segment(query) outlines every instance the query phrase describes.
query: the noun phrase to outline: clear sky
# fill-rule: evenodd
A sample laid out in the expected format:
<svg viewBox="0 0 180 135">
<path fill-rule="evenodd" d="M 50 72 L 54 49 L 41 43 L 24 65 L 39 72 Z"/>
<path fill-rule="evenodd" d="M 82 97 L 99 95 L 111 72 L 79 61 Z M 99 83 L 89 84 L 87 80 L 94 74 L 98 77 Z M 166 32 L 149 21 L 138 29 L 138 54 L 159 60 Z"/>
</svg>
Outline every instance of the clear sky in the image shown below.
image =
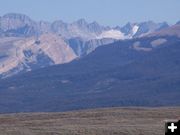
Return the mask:
<svg viewBox="0 0 180 135">
<path fill-rule="evenodd" d="M 52 21 L 61 19 L 66 22 L 72 22 L 80 18 L 85 18 L 88 22 L 96 21 L 104 25 L 109 25 L 113 26 L 118 25 L 123 25 L 128 22 L 139 22 L 143 21 L 152 20 L 156 22 L 166 21 L 172 24 L 180 20 L 180 0 L 0 0 L 0 16 L 10 12 L 21 13 L 25 14 L 29 16 L 36 21 L 43 20 L 52 22 Z"/>
</svg>

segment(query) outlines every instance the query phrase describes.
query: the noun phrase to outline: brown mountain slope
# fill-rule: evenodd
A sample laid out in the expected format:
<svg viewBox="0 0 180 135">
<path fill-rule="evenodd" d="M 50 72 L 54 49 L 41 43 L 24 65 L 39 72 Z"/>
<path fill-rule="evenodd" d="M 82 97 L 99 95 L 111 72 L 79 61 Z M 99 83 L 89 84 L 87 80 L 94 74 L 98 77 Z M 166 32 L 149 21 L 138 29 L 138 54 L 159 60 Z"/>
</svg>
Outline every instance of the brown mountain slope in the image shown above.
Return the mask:
<svg viewBox="0 0 180 135">
<path fill-rule="evenodd" d="M 156 32 L 151 33 L 148 35 L 146 35 L 146 37 L 161 36 L 175 36 L 180 37 L 180 24 L 175 24 L 177 25 L 174 25 L 170 27 L 166 28 Z"/>
<path fill-rule="evenodd" d="M 22 38 L 8 37 L 0 38 L 0 74 L 5 74 L 12 75 L 13 73 L 17 73 L 24 70 L 31 70 L 35 68 L 39 68 L 47 66 L 56 64 L 60 64 L 69 62 L 73 60 L 77 57 L 73 50 L 72 49 L 60 36 L 53 34 L 47 33 L 49 34 L 45 34 L 41 35 L 38 39 L 36 37 Z"/>
</svg>

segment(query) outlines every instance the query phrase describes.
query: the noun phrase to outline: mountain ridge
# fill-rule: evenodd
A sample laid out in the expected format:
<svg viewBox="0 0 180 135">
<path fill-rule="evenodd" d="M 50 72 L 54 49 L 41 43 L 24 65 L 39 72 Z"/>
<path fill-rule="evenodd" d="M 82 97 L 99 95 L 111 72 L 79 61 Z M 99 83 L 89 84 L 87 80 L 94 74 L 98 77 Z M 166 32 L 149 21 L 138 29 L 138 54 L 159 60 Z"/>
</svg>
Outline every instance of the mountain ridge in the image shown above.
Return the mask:
<svg viewBox="0 0 180 135">
<path fill-rule="evenodd" d="M 29 17 L 23 14 L 15 13 L 8 13 L 1 17 L 0 21 L 1 25 L 0 24 L 0 29 L 4 31 L 11 29 L 17 28 L 19 27 L 21 23 L 24 27 L 25 25 L 25 24 L 31 28 L 38 30 L 35 33 L 27 34 L 27 36 L 32 36 L 32 34 L 40 34 L 40 30 L 41 32 L 43 31 L 41 28 L 42 22 L 44 22 L 44 26 L 48 28 L 45 29 L 49 29 L 48 32 L 53 32 L 53 31 L 66 37 L 67 38 L 73 38 L 78 36 L 83 37 L 83 34 L 87 34 L 88 31 L 92 33 L 94 33 L 94 35 L 91 35 L 91 34 L 84 37 L 85 38 L 90 39 L 95 38 L 97 33 L 102 33 L 102 31 L 109 30 L 121 30 L 125 32 L 124 34 L 126 35 L 130 34 L 131 29 L 128 34 L 127 32 L 129 32 L 123 29 L 127 29 L 124 27 L 131 27 L 128 25 L 139 25 L 140 28 L 142 25 L 146 25 L 146 27 L 158 27 L 158 25 L 164 25 L 162 26 L 166 27 L 170 26 L 165 22 L 161 23 L 154 23 L 153 21 L 149 21 L 141 23 L 127 23 L 125 26 L 121 27 L 118 26 L 114 28 L 112 27 L 100 25 L 96 21 L 89 23 L 84 19 L 83 18 L 78 20 L 71 23 L 66 23 L 61 20 L 57 20 L 51 23 L 46 21 L 40 21 L 38 22 L 33 20 Z M 82 32 L 85 32 L 81 35 L 75 34 L 66 35 L 68 34 L 63 33 L 63 31 L 56 30 L 54 29 L 58 29 L 58 27 L 64 29 L 64 30 L 68 30 L 69 29 L 72 33 L 72 29 L 80 31 L 78 30 L 82 29 Z M 14 26 L 9 22 L 14 21 L 14 25 L 16 24 L 18 26 Z M 138 36 L 143 33 L 139 32 Z M 1 22 L 4 20 L 5 18 L 5 22 Z M 119 28 L 119 29 L 116 28 L 120 27 Z M 151 28 L 146 28 L 149 29 Z M 7 25 L 8 23 L 8 27 Z M 69 27 L 71 28 L 68 28 Z"/>
<path fill-rule="evenodd" d="M 8 44 L 9 50 L 18 50 L 17 46 L 14 46 L 13 43 L 14 41 L 3 42 L 4 38 L 8 38 L 11 39 L 15 38 L 20 40 L 19 42 L 21 45 L 21 40 L 25 39 L 34 38 L 34 43 L 37 44 L 46 40 L 44 39 L 39 40 L 41 36 L 49 34 L 50 37 L 58 37 L 61 41 L 62 46 L 63 46 L 65 42 L 69 48 L 72 48 L 71 54 L 74 59 L 82 57 L 89 54 L 93 51 L 98 47 L 102 45 L 106 45 L 114 42 L 118 40 L 128 40 L 136 38 L 140 38 L 151 34 L 169 28 L 170 30 L 172 26 L 169 26 L 166 22 L 160 23 L 154 23 L 153 21 L 149 21 L 140 23 L 127 23 L 125 26 L 121 27 L 120 26 L 114 27 L 105 26 L 101 25 L 95 21 L 90 23 L 84 19 L 80 19 L 71 23 L 67 23 L 60 20 L 55 21 L 51 23 L 50 22 L 40 21 L 38 22 L 33 20 L 29 17 L 23 14 L 14 13 L 10 13 L 0 17 L 0 39 L 2 42 L 2 44 L 0 40 L 0 52 L 2 56 L 0 56 L 1 65 L 0 66 L 0 76 L 7 77 L 14 74 L 19 72 L 28 70 L 29 72 L 35 68 L 30 68 L 26 69 L 27 65 L 29 64 L 28 61 L 23 61 L 23 64 L 17 65 L 9 64 L 10 67 L 5 70 L 7 72 L 3 72 L 6 67 L 7 63 L 12 63 L 8 60 L 8 56 L 11 60 L 12 57 L 17 58 L 16 54 L 11 51 L 5 53 L 4 49 L 6 45 L 4 44 Z M 64 52 L 68 52 L 62 47 L 63 51 L 62 49 L 58 52 L 64 55 L 60 55 L 56 53 L 56 57 L 55 61 L 45 53 L 46 54 L 38 54 L 41 52 L 36 52 L 37 54 L 32 55 L 40 56 L 44 61 L 34 62 L 33 67 L 39 68 L 56 64 L 62 64 L 65 62 L 58 62 L 69 54 L 63 53 Z M 26 49 L 26 47 L 22 44 L 25 54 L 18 59 L 27 58 L 28 45 Z M 138 48 L 138 45 L 135 47 L 142 50 L 144 48 Z M 53 49 L 53 45 L 48 46 Z M 16 59 L 15 63 L 19 63 L 17 59 Z M 31 49 L 28 53 L 33 52 Z M 49 44 L 53 44 L 53 40 L 52 43 L 50 41 Z M 50 63 L 47 64 L 47 59 Z M 55 54 L 51 54 L 52 57 Z M 4 60 L 7 58 L 7 61 Z M 69 62 L 72 60 L 68 60 Z M 38 48 L 38 46 L 35 47 Z"/>
</svg>

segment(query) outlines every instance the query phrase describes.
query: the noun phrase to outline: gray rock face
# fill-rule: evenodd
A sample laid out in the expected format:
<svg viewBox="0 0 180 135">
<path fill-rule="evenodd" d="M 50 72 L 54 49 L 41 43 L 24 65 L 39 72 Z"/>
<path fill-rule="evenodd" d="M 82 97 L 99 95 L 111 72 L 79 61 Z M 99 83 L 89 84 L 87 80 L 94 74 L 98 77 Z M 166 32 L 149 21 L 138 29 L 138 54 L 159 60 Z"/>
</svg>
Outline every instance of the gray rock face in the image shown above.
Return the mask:
<svg viewBox="0 0 180 135">
<path fill-rule="evenodd" d="M 25 15 L 19 14 L 9 13 L 11 14 L 8 14 L 4 15 L 1 19 L 1 29 L 5 31 L 9 30 L 14 29 L 20 28 L 26 25 L 32 25 L 33 23 L 33 22 L 29 17 Z"/>
<path fill-rule="evenodd" d="M 0 23 L 0 28 L 3 33 L 4 36 L 32 36 L 36 34 L 37 32 L 37 26 L 36 22 L 35 22 L 28 17 L 28 16 L 20 14 L 10 13 L 11 14 L 7 14 L 2 17 L 1 16 Z"/>
<path fill-rule="evenodd" d="M 80 57 L 85 56 L 93 51 L 98 47 L 100 46 L 109 44 L 114 42 L 118 40 L 114 39 L 97 39 L 86 41 L 83 40 L 79 38 L 74 38 L 70 39 L 67 41 L 70 46 L 74 51 L 76 54 L 76 55 Z"/>
<path fill-rule="evenodd" d="M 51 23 L 43 21 L 39 21 L 41 22 L 38 22 L 37 26 L 38 24 L 37 28 L 38 27 L 37 33 L 38 31 L 38 35 L 45 33 L 48 33 L 52 31 L 51 28 Z"/>
<path fill-rule="evenodd" d="M 62 21 L 61 20 L 53 22 L 51 26 L 53 32 L 57 33 L 68 39 L 73 38 L 79 37 L 85 39 L 85 40 L 94 39 L 100 34 L 104 31 L 107 30 L 108 30 L 108 28 L 100 25 L 97 22 L 89 23 L 84 20 L 85 19 L 81 19 L 77 21 L 70 24 L 66 23 L 65 23 Z"/>
<path fill-rule="evenodd" d="M 126 34 L 124 35 L 127 35 L 131 33 L 132 33 L 133 27 L 138 24 L 134 23 L 135 24 L 128 22 L 130 23 L 128 23 L 124 26 L 122 28 L 118 28 L 124 33 Z"/>
</svg>

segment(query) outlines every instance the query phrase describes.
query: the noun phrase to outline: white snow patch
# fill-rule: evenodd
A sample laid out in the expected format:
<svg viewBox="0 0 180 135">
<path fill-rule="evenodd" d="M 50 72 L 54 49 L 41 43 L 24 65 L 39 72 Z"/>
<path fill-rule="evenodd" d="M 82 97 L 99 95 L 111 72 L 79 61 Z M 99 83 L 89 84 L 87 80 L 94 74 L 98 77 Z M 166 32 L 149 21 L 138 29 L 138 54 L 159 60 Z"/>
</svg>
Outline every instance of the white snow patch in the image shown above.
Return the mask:
<svg viewBox="0 0 180 135">
<path fill-rule="evenodd" d="M 112 30 L 102 32 L 97 38 L 98 39 L 108 38 L 117 39 L 126 39 L 125 35 L 120 31 L 111 29 Z"/>
<path fill-rule="evenodd" d="M 135 35 L 137 32 L 139 28 L 139 26 L 135 25 L 132 30 L 132 35 Z"/>
</svg>

